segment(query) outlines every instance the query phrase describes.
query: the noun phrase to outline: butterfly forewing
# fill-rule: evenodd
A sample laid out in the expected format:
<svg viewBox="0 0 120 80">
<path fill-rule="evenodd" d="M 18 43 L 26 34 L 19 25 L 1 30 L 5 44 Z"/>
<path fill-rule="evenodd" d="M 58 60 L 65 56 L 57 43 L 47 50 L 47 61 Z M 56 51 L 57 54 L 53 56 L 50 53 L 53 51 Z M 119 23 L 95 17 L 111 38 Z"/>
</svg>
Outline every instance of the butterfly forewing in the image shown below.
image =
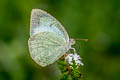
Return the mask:
<svg viewBox="0 0 120 80">
<path fill-rule="evenodd" d="M 54 32 L 66 40 L 67 43 L 69 43 L 69 38 L 67 33 L 63 26 L 58 22 L 60 21 L 58 21 L 52 16 L 46 12 L 39 9 L 33 9 L 31 13 L 31 18 L 30 27 L 31 25 L 30 32 L 30 36 L 31 36 L 39 32 Z"/>
</svg>

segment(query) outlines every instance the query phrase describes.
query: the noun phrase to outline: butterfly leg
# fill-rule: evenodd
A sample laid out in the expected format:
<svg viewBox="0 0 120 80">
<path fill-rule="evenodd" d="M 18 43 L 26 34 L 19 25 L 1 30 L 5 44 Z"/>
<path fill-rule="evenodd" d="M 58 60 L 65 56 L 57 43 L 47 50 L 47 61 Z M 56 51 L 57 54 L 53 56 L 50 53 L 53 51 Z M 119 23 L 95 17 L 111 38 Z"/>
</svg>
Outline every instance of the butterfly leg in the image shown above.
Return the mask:
<svg viewBox="0 0 120 80">
<path fill-rule="evenodd" d="M 76 49 L 74 48 L 69 48 L 73 50 L 73 53 L 76 53 Z"/>
</svg>

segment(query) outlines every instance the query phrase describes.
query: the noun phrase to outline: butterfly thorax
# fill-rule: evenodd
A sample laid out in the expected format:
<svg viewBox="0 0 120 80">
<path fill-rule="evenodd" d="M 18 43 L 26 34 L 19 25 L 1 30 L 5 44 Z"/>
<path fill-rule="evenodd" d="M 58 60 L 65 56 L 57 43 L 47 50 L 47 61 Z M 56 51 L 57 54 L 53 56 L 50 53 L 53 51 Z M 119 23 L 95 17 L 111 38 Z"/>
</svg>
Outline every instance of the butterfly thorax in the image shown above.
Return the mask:
<svg viewBox="0 0 120 80">
<path fill-rule="evenodd" d="M 75 40 L 71 38 L 70 40 L 69 38 L 69 46 L 68 44 L 69 49 L 72 49 L 74 53 L 76 52 L 75 48 L 72 47 L 72 45 L 73 45 L 77 42 Z"/>
<path fill-rule="evenodd" d="M 73 45 L 76 43 L 74 39 L 71 38 L 69 41 L 69 42 L 64 49 L 66 50 L 67 49 L 68 50 L 72 48 L 72 44 Z"/>
</svg>

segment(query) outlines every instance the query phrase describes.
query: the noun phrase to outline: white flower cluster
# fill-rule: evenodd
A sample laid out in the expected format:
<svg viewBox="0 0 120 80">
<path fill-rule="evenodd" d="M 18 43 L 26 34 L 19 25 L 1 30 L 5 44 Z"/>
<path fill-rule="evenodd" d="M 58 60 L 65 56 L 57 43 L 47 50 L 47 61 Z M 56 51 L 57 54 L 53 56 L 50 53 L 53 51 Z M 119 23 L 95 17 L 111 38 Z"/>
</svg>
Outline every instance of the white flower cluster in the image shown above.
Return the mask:
<svg viewBox="0 0 120 80">
<path fill-rule="evenodd" d="M 74 60 L 76 65 L 79 66 L 79 65 L 83 66 L 85 64 L 82 63 L 80 55 L 79 55 L 76 53 L 72 54 L 74 53 L 72 53 L 68 54 L 65 58 L 65 61 L 71 65 L 73 65 L 73 60 Z"/>
</svg>

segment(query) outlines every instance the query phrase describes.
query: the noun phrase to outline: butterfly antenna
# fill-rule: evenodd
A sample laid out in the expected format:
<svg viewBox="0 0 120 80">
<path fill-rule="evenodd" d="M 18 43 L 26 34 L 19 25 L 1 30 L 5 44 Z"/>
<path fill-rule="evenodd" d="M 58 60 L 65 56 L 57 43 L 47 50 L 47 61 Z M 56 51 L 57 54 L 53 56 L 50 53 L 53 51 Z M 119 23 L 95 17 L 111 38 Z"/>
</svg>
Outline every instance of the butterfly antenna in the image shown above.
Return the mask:
<svg viewBox="0 0 120 80">
<path fill-rule="evenodd" d="M 74 40 L 79 40 L 83 41 L 88 42 L 88 39 L 76 39 Z"/>
</svg>

